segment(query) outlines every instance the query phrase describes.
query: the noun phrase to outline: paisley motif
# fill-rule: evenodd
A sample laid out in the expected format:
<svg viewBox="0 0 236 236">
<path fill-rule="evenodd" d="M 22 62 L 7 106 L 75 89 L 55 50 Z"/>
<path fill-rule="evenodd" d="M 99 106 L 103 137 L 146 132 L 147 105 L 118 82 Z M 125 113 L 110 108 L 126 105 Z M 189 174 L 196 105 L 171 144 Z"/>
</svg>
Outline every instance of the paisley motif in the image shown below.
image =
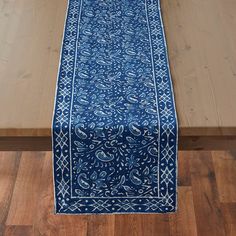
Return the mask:
<svg viewBox="0 0 236 236">
<path fill-rule="evenodd" d="M 81 188 L 86 189 L 90 188 L 90 186 L 88 182 L 87 175 L 84 173 L 80 173 L 82 174 L 78 175 L 77 181 L 78 183 Z"/>
<path fill-rule="evenodd" d="M 133 184 L 137 185 L 141 185 L 142 184 L 142 180 L 140 178 L 140 174 L 138 170 L 136 169 L 134 169 L 130 172 L 129 177 L 130 179 Z"/>
<path fill-rule="evenodd" d="M 129 131 L 135 136 L 140 136 L 142 132 L 141 131 L 139 128 L 137 123 L 135 122 L 133 122 L 129 124 Z"/>
<path fill-rule="evenodd" d="M 95 152 L 95 156 L 101 161 L 105 162 L 112 161 L 114 159 L 114 155 L 110 154 L 110 155 L 107 154 L 103 151 L 101 150 L 99 150 Z"/>
<path fill-rule="evenodd" d="M 75 133 L 79 139 L 83 139 L 82 140 L 87 138 L 88 137 L 86 133 L 85 134 L 85 130 L 84 132 L 80 126 L 80 124 L 79 124 L 75 126 Z"/>
</svg>

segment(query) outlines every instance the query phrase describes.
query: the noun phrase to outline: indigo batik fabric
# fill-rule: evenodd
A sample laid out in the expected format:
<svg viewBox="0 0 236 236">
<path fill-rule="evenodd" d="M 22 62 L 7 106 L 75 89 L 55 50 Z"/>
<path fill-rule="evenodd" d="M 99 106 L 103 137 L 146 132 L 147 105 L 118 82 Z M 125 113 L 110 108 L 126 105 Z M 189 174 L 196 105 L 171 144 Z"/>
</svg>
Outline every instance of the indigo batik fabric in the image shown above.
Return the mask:
<svg viewBox="0 0 236 236">
<path fill-rule="evenodd" d="M 172 212 L 176 210 L 177 123 L 164 32 L 160 12 L 159 0 L 69 0 L 68 5 L 68 11 L 65 26 L 55 103 L 55 109 L 53 119 L 53 135 L 55 202 L 56 213 L 68 214 L 147 213 L 159 213 Z"/>
</svg>

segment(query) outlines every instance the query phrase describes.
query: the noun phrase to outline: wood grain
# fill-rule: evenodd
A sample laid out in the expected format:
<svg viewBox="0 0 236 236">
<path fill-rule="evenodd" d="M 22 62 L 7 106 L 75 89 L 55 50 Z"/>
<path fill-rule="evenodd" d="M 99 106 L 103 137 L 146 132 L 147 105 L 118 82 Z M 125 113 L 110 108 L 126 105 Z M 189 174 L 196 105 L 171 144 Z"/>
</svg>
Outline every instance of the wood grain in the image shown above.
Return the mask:
<svg viewBox="0 0 236 236">
<path fill-rule="evenodd" d="M 38 206 L 38 197 L 40 192 L 40 188 L 39 188 L 41 180 L 42 174 L 42 166 L 44 157 L 43 153 L 36 153 L 34 154 L 30 152 L 24 152 L 22 155 L 16 180 L 12 197 L 11 204 L 9 212 L 6 223 L 8 225 L 32 225 L 35 213 Z"/>
<path fill-rule="evenodd" d="M 115 215 L 101 215 L 95 216 L 97 215 L 91 215 L 93 216 L 88 216 L 88 219 L 87 236 L 94 236 L 92 235 L 101 236 L 105 235 L 114 236 L 115 234 Z"/>
<path fill-rule="evenodd" d="M 17 172 L 19 165 L 20 157 L 20 153 L 15 153 L 11 152 L 5 153 L 7 152 L 4 152 L 0 153 L 0 235 L 2 235 L 4 230 L 4 226 L 8 213 L 11 203 L 11 199 L 14 188 Z"/>
<path fill-rule="evenodd" d="M 128 235 L 132 236 L 147 235 L 154 235 L 158 233 L 160 235 L 164 236 L 168 236 L 170 235 L 169 224 L 169 220 L 168 215 L 156 215 L 150 214 L 148 215 L 117 215 L 116 217 L 115 232 L 115 236 L 119 236 Z"/>
<path fill-rule="evenodd" d="M 62 34 L 67 0 L 38 0 L 4 1 L 0 0 L 1 9 L 0 14 L 0 77 L 0 105 L 2 112 L 0 118 L 0 126 L 1 136 L 9 135 L 20 136 L 27 134 L 35 136 L 42 135 L 50 135 L 50 129 L 54 96 L 56 81 Z"/>
<path fill-rule="evenodd" d="M 192 189 L 190 186 L 186 187 L 185 185 L 184 187 L 180 186 L 178 192 L 178 210 L 177 214 L 170 214 L 169 219 L 170 217 L 170 231 L 172 236 L 189 236 L 189 235 L 193 236 L 197 236 L 197 227 L 196 223 L 194 206 Z"/>
<path fill-rule="evenodd" d="M 191 182 L 190 167 L 190 156 L 193 154 L 190 152 L 179 152 L 178 155 L 178 185 L 183 186 L 191 186 Z"/>
<path fill-rule="evenodd" d="M 236 2 L 232 0 L 206 0 L 194 1 L 184 0 L 180 1 L 162 0 L 162 11 L 167 41 L 179 123 L 180 137 L 180 149 L 223 149 L 235 147 L 236 139 L 236 107 L 234 102 L 236 98 L 236 43 Z M 52 113 L 59 58 L 67 0 L 23 0 L 19 1 L 13 0 L 6 1 L 0 0 L 0 105 L 1 109 L 0 124 L 0 150 L 20 150 L 20 148 L 27 150 L 49 150 L 50 146 Z M 30 142 L 30 137 L 40 137 Z"/>
<path fill-rule="evenodd" d="M 235 153 L 231 153 L 226 151 L 224 152 L 214 152 L 212 153 L 215 170 L 216 176 L 217 185 L 219 194 L 220 201 L 223 202 L 236 202 L 236 187 L 235 189 L 236 183 L 236 157 Z"/>
<path fill-rule="evenodd" d="M 7 226 L 4 233 L 4 236 L 31 236 L 33 233 L 33 227 L 31 226 Z"/>
<path fill-rule="evenodd" d="M 223 172 L 231 178 L 235 173 L 234 168 L 222 168 L 222 166 L 215 162 L 215 158 L 219 158 L 219 161 L 226 160 L 231 160 L 235 157 L 235 153 L 223 152 L 180 152 L 179 166 L 183 166 L 179 174 L 180 181 L 178 191 L 178 212 L 173 214 L 168 214 L 162 215 L 158 214 L 114 215 L 96 215 L 90 216 L 56 215 L 54 214 L 51 152 L 44 153 L 24 152 L 21 156 L 21 153 L 5 152 L 0 154 L 0 235 L 11 236 L 40 236 L 44 235 L 49 236 L 86 236 L 84 235 L 92 236 L 96 235 L 109 236 L 154 236 L 158 235 L 163 236 L 205 236 L 235 236 L 236 228 L 236 203 L 231 196 L 232 188 L 236 189 L 236 185 L 231 185 L 229 180 L 230 191 L 225 192 L 223 200 L 227 199 L 227 202 L 222 202 L 220 196 L 223 187 L 216 181 L 217 177 L 216 169 L 220 168 L 221 176 L 223 176 Z M 236 162 L 231 162 L 231 165 L 236 166 Z M 191 169 L 184 174 L 184 169 L 190 169 Z M 226 186 L 228 182 L 224 180 L 223 182 Z"/>
<path fill-rule="evenodd" d="M 199 235 L 207 235 L 222 236 L 226 235 L 226 228 L 224 224 L 224 219 L 217 190 L 217 188 L 214 169 L 211 154 L 206 152 L 201 152 L 201 155 L 197 155 L 194 153 L 190 158 L 191 180 L 193 195 L 195 214 L 197 225 L 197 230 Z"/>
<path fill-rule="evenodd" d="M 232 236 L 236 235 L 236 202 L 232 202 L 228 203 L 223 203 L 222 206 L 223 213 L 225 218 L 225 222 L 227 235 Z"/>
<path fill-rule="evenodd" d="M 222 135 L 231 134 L 235 135 L 236 119 L 236 108 L 233 101 L 236 97 L 235 91 L 236 85 L 236 72 L 235 68 L 236 62 L 236 46 L 234 42 L 236 41 L 236 23 L 236 2 L 232 0 L 205 0 L 195 1 L 183 0 L 179 1 L 163 0 L 162 5 L 163 15 L 169 51 L 171 70 L 174 83 L 176 102 L 182 135 L 195 135 L 197 132 L 200 136 L 221 134 Z M 190 131 L 194 129 L 193 133 Z"/>
</svg>

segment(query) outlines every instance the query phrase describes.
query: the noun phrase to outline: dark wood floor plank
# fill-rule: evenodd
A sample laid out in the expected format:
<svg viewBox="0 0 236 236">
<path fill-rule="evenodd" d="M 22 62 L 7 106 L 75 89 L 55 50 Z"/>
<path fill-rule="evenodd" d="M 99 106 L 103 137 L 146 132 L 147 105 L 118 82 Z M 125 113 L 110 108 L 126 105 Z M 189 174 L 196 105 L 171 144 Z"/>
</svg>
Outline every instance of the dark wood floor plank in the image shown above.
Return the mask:
<svg viewBox="0 0 236 236">
<path fill-rule="evenodd" d="M 4 236 L 32 236 L 33 234 L 33 227 L 31 226 L 21 226 L 17 225 L 19 226 L 7 226 L 4 233 Z"/>
<path fill-rule="evenodd" d="M 190 163 L 191 179 L 193 195 L 195 213 L 197 225 L 197 231 L 200 236 L 211 235 L 218 236 L 222 236 L 226 235 L 226 230 L 225 228 L 223 215 L 221 210 L 220 205 L 217 189 L 214 170 L 212 161 L 212 157 L 210 152 L 195 152 L 190 158 Z"/>
<path fill-rule="evenodd" d="M 87 221 L 88 219 L 88 227 L 87 236 L 94 236 L 92 235 L 101 236 L 107 235 L 111 236 L 114 236 L 115 230 L 115 215 L 91 215 L 93 216 L 88 216 Z"/>
<path fill-rule="evenodd" d="M 45 153 L 23 152 L 22 158 L 20 153 L 6 153 L 0 153 L 0 235 L 7 235 L 26 236 L 30 235 L 41 236 L 45 235 L 52 236 L 74 236 L 101 236 L 158 236 L 198 236 L 236 236 L 236 203 L 234 199 L 236 188 L 235 179 L 235 154 L 228 152 L 206 152 L 180 152 L 179 159 L 179 170 L 178 209 L 177 213 L 164 215 L 156 214 L 116 215 L 98 215 L 88 216 L 54 215 L 54 208 L 52 170 L 52 156 L 51 152 Z"/>
<path fill-rule="evenodd" d="M 74 226 L 72 227 L 65 227 L 60 229 L 58 234 L 55 234 L 55 236 L 87 236 L 87 229 L 82 226 L 83 227 Z M 50 235 L 53 236 L 53 234 Z"/>
<path fill-rule="evenodd" d="M 234 154 L 230 152 L 225 151 L 215 152 L 212 152 L 213 160 L 215 171 L 218 190 L 219 196 L 221 202 L 236 202 L 236 156 L 235 152 Z"/>
<path fill-rule="evenodd" d="M 177 213 L 173 214 L 170 214 L 169 218 L 170 220 L 170 228 L 171 236 L 197 236 L 197 230 L 195 214 L 193 200 L 192 188 L 190 187 L 179 187 L 178 192 L 178 209 Z"/>
<path fill-rule="evenodd" d="M 191 186 L 190 168 L 190 163 L 189 165 L 190 158 L 190 154 L 191 156 L 192 152 L 186 151 L 182 151 L 178 153 L 178 185 L 181 186 Z"/>
<path fill-rule="evenodd" d="M 236 202 L 232 202 L 234 203 L 222 203 L 221 206 L 224 216 L 225 222 L 227 233 L 227 235 L 231 236 L 235 236 L 236 234 Z"/>
<path fill-rule="evenodd" d="M 126 235 L 133 236 L 152 236 L 157 235 L 164 236 L 168 236 L 170 235 L 169 226 L 169 219 L 167 213 L 166 215 L 156 214 L 145 214 L 139 215 L 135 214 L 133 215 L 116 215 L 115 228 L 115 236 L 122 236 Z"/>
<path fill-rule="evenodd" d="M 12 194 L 14 187 L 20 160 L 20 157 L 21 153 L 17 152 L 1 152 L 0 155 L 0 235 L 2 235 L 4 230 L 4 226 L 8 213 L 10 206 Z"/>
<path fill-rule="evenodd" d="M 32 225 L 36 210 L 38 206 L 38 198 L 40 191 L 39 187 L 42 175 L 42 166 L 44 157 L 44 153 L 38 152 L 32 153 L 34 152 L 23 152 L 21 159 L 19 168 L 14 189 L 9 212 L 6 223 L 8 225 Z"/>
</svg>

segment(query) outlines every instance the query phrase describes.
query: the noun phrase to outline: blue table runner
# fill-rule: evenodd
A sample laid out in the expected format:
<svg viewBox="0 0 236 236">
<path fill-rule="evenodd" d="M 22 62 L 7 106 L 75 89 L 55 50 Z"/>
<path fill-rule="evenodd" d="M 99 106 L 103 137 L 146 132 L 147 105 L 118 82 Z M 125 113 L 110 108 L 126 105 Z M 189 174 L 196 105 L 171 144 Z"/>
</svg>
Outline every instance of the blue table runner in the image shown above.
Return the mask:
<svg viewBox="0 0 236 236">
<path fill-rule="evenodd" d="M 53 119 L 53 155 L 55 198 L 55 205 L 56 213 L 71 214 L 133 213 L 163 213 L 176 211 L 177 199 L 177 121 L 170 74 L 166 44 L 161 15 L 159 0 L 69 0 L 57 83 L 54 114 Z"/>
</svg>

